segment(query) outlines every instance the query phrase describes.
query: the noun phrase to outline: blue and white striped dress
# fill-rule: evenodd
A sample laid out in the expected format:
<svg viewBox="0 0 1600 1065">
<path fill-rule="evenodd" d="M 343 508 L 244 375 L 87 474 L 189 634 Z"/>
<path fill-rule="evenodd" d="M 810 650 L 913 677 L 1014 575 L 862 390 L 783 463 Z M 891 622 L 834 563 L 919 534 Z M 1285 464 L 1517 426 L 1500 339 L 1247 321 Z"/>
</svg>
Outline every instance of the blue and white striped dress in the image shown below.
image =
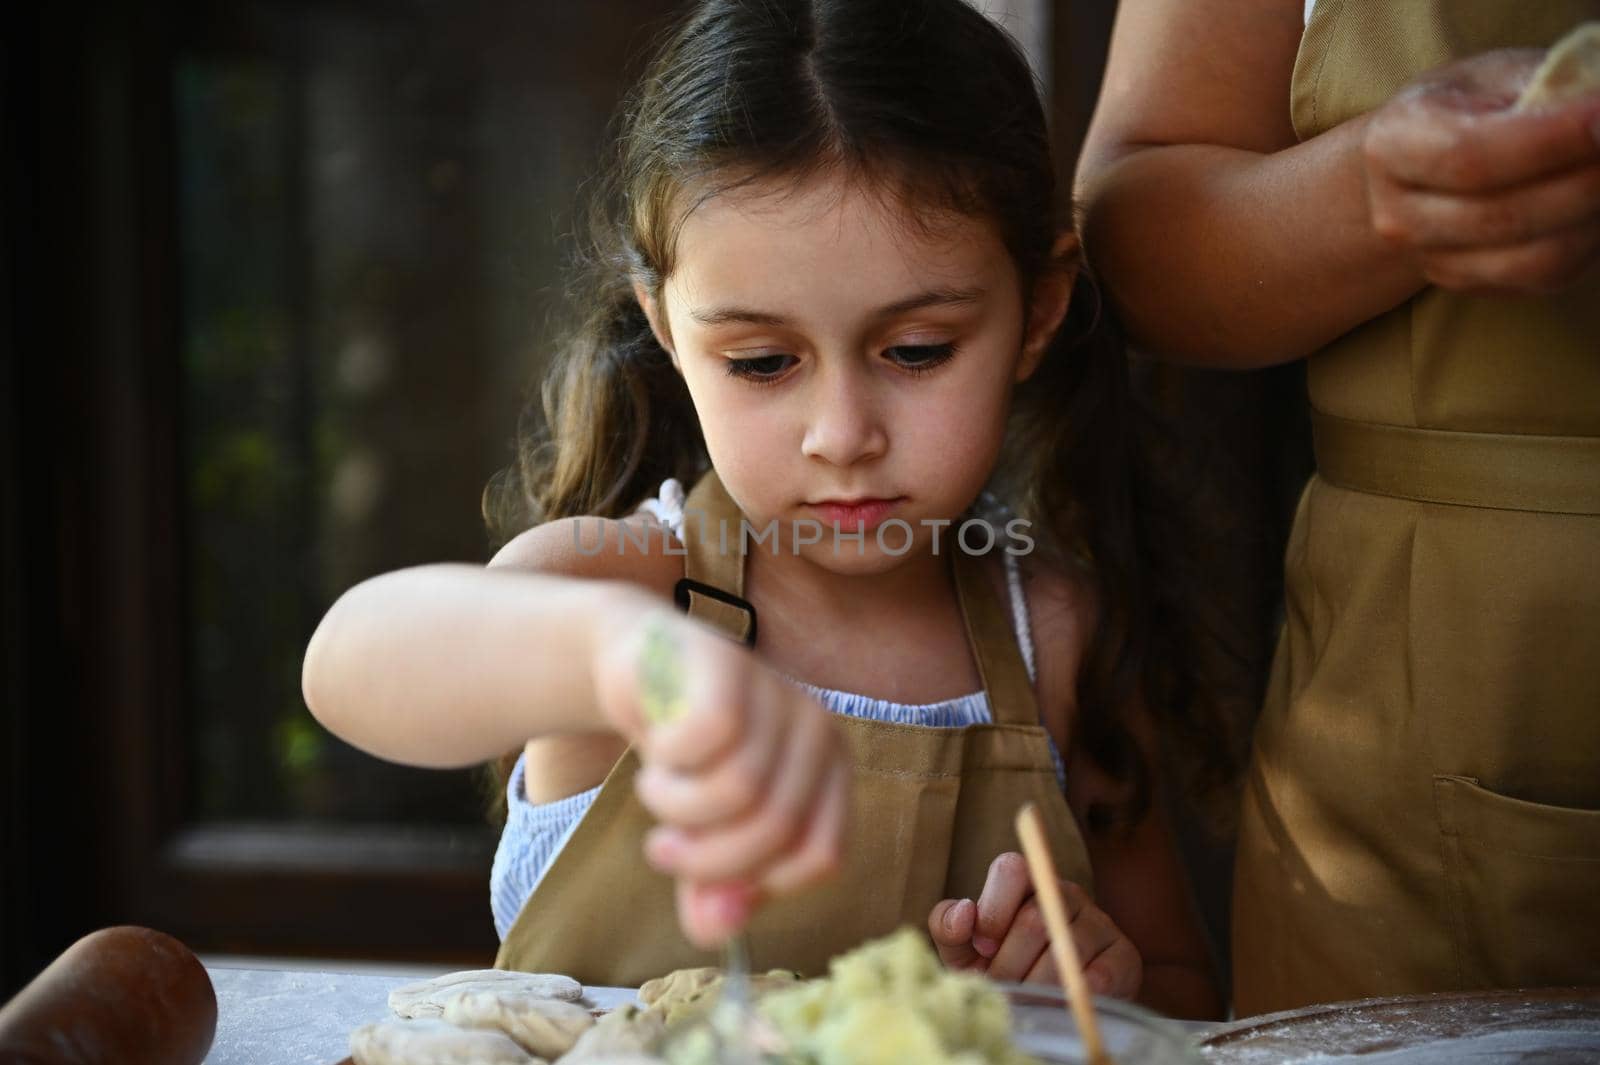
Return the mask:
<svg viewBox="0 0 1600 1065">
<path fill-rule="evenodd" d="M 527 801 L 524 784 L 524 758 L 519 755 L 508 781 L 508 816 L 493 862 L 490 879 L 491 906 L 497 934 L 503 940 L 529 897 L 600 791 L 599 786 L 553 802 L 534 804 Z M 949 728 L 988 723 L 992 720 L 986 692 L 980 691 L 932 704 L 900 704 L 856 693 L 822 688 L 788 677 L 791 682 L 807 692 L 833 713 L 875 721 Z M 1035 677 L 1034 650 L 1016 555 L 1004 553 L 1014 631 L 1030 678 Z M 658 499 L 647 501 L 641 509 L 649 511 L 681 537 L 685 492 L 676 478 L 662 484 Z M 1058 780 L 1064 786 L 1066 772 L 1052 739 L 1049 747 Z M 994 508 L 1001 505 L 987 493 L 983 501 Z"/>
</svg>

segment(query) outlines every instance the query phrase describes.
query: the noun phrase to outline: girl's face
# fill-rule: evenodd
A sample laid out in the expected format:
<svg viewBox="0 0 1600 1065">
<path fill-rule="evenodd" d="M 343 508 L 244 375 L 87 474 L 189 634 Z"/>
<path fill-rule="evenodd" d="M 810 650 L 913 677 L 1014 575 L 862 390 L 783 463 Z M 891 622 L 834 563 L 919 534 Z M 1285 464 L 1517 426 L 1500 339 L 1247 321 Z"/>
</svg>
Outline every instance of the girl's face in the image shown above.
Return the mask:
<svg viewBox="0 0 1600 1065">
<path fill-rule="evenodd" d="M 1071 272 L 1057 271 L 1038 287 L 1031 321 L 1024 321 L 1024 300 L 1014 263 L 991 223 L 953 214 L 923 228 L 905 225 L 894 201 L 863 192 L 847 182 L 819 179 L 797 189 L 755 186 L 713 198 L 693 211 L 681 228 L 676 265 L 656 305 L 641 288 L 640 299 L 689 388 L 714 465 L 729 492 L 758 530 L 777 520 L 783 554 L 792 554 L 791 531 L 808 520 L 825 529 L 820 542 L 799 548 L 801 554 L 839 573 L 881 572 L 930 549 L 937 521 L 955 522 L 988 481 L 1001 447 L 1013 386 L 1031 374 L 1065 312 Z M 835 544 L 831 525 L 842 513 L 818 504 L 866 499 L 892 501 L 867 520 L 863 549 L 850 539 Z M 895 517 L 911 526 L 909 551 L 904 528 L 884 528 L 881 548 L 874 525 Z M 939 552 L 953 550 L 954 525 L 939 530 Z M 840 522 L 846 534 L 857 529 L 853 515 Z"/>
</svg>

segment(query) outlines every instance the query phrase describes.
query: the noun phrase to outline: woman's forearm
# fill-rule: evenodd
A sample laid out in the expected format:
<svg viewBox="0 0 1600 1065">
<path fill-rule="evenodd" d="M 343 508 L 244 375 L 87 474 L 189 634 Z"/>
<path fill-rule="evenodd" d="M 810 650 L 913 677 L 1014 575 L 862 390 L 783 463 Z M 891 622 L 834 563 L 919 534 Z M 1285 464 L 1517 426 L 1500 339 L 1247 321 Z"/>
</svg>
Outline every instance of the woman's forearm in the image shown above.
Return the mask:
<svg viewBox="0 0 1600 1065">
<path fill-rule="evenodd" d="M 310 710 L 328 729 L 354 745 L 390 761 L 437 768 L 464 766 L 493 758 L 539 735 L 603 730 L 607 727 L 597 709 L 590 669 L 597 641 L 622 618 L 646 603 L 645 593 L 620 582 L 584 580 L 459 564 L 439 564 L 406 569 L 372 578 L 347 591 L 329 611 L 310 640 L 303 667 L 303 692 Z"/>
<path fill-rule="evenodd" d="M 1300 359 L 1364 321 L 1401 303 L 1424 285 L 1417 267 L 1376 236 L 1369 221 L 1361 155 L 1364 119 L 1357 119 L 1295 146 L 1268 154 L 1205 144 L 1160 144 L 1124 149 L 1108 162 L 1086 155 L 1079 182 L 1086 250 L 1132 338 L 1154 355 L 1221 368 L 1261 367 Z"/>
</svg>

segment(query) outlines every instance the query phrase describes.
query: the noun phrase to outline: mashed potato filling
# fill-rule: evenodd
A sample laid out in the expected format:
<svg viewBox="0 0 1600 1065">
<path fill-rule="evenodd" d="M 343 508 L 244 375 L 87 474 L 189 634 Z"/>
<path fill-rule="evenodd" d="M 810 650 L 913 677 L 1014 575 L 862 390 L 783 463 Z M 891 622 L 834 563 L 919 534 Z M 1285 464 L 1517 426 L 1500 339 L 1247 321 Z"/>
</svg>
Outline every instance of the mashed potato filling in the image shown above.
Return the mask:
<svg viewBox="0 0 1600 1065">
<path fill-rule="evenodd" d="M 910 1061 L 924 1065 L 1034 1065 L 1034 1060 L 1012 1047 L 1010 1010 L 1004 995 L 980 974 L 945 971 L 925 939 L 909 927 L 832 960 L 828 977 L 769 992 L 759 999 L 758 1010 L 781 1038 L 783 1048 L 768 1059 L 782 1065 L 896 1065 Z M 703 1065 L 716 1059 L 710 1038 L 679 1040 L 667 1054 L 673 1065 Z"/>
</svg>

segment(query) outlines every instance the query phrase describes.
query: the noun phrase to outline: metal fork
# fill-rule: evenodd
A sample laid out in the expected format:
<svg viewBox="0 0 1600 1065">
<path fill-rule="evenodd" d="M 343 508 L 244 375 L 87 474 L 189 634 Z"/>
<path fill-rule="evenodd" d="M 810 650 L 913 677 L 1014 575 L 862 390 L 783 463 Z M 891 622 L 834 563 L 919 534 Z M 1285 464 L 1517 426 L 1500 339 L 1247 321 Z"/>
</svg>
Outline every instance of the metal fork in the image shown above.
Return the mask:
<svg viewBox="0 0 1600 1065">
<path fill-rule="evenodd" d="M 747 937 L 743 932 L 728 939 L 724 949 L 724 976 L 717 1002 L 712 1011 L 710 1021 L 718 1043 L 718 1060 L 721 1065 L 762 1065 L 767 1059 L 760 1036 L 763 1024 L 753 1007 L 749 977 L 749 946 Z"/>
<path fill-rule="evenodd" d="M 741 933 L 730 938 L 724 946 L 724 977 L 717 1001 L 707 1021 L 720 1065 L 763 1065 L 768 1059 L 768 1050 L 776 1050 L 782 1042 L 753 1009 L 749 977 L 749 953 L 747 937 Z M 688 710 L 684 693 L 686 687 L 678 645 L 663 618 L 657 617 L 648 626 L 637 667 L 638 689 L 644 717 L 651 724 L 668 724 L 680 718 Z"/>
</svg>

